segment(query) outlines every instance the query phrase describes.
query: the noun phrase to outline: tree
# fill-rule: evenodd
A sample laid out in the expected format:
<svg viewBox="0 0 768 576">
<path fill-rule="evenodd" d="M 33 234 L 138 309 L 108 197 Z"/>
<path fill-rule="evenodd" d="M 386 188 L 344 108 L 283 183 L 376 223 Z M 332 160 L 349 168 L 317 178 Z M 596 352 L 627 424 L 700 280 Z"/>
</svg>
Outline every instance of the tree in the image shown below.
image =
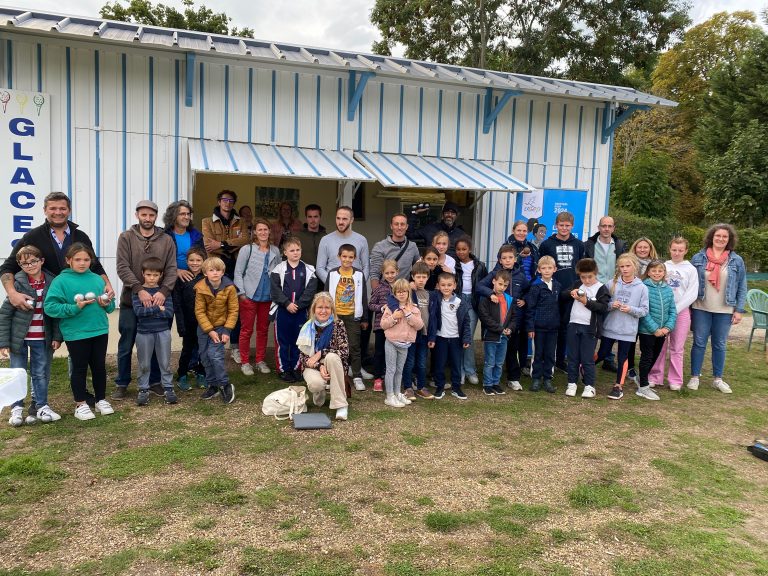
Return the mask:
<svg viewBox="0 0 768 576">
<path fill-rule="evenodd" d="M 240 29 L 233 27 L 229 29 L 230 18 L 224 12 L 215 13 L 203 5 L 195 9 L 193 0 L 182 0 L 185 7 L 183 14 L 172 7 L 161 4 L 153 5 L 150 0 L 130 0 L 127 6 L 122 5 L 122 0 L 115 0 L 114 3 L 107 2 L 99 11 L 102 18 L 114 20 L 132 22 L 145 25 L 198 31 L 210 33 L 254 38 L 254 30 L 247 27 Z"/>
<path fill-rule="evenodd" d="M 569 0 L 377 0 L 370 17 L 382 35 L 382 40 L 373 45 L 374 52 L 387 55 L 396 44 L 404 45 L 406 57 L 531 74 L 556 76 L 565 75 L 575 79 L 614 83 L 620 82 L 628 65 L 643 70 L 651 70 L 658 53 L 680 34 L 689 22 L 685 0 Z"/>
<path fill-rule="evenodd" d="M 612 178 L 612 188 L 616 190 L 612 199 L 618 207 L 625 208 L 635 214 L 648 217 L 663 218 L 669 216 L 670 200 L 673 196 L 673 191 L 669 184 L 671 157 L 664 153 L 646 147 L 635 155 L 625 168 L 620 166 L 614 170 Z"/>
</svg>

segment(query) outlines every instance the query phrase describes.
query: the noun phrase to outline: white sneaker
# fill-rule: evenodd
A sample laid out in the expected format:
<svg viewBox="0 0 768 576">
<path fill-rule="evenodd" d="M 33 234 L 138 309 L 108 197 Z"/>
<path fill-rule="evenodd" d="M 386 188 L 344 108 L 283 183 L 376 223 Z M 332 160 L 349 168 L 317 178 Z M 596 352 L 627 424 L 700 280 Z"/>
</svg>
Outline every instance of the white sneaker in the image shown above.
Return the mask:
<svg viewBox="0 0 768 576">
<path fill-rule="evenodd" d="M 232 347 L 231 350 L 231 355 L 234 362 L 239 365 L 242 361 L 240 356 L 239 347 Z"/>
<path fill-rule="evenodd" d="M 11 426 L 17 427 L 21 426 L 24 422 L 24 417 L 23 412 L 24 410 L 22 406 L 14 406 L 11 410 L 11 415 L 8 421 Z"/>
<path fill-rule="evenodd" d="M 636 391 L 636 395 L 645 399 L 650 400 L 657 401 L 661 398 L 648 386 L 643 387 L 639 387 Z"/>
<path fill-rule="evenodd" d="M 348 418 L 348 407 L 341 407 L 343 408 L 339 408 L 336 410 L 335 419 L 338 420 L 342 420 L 346 421 Z"/>
<path fill-rule="evenodd" d="M 479 379 L 477 375 L 478 374 L 471 374 L 467 376 L 469 383 L 473 385 L 478 385 L 479 383 Z"/>
<path fill-rule="evenodd" d="M 95 403 L 95 408 L 100 414 L 104 416 L 114 414 L 114 410 L 109 402 L 105 400 L 101 400 Z"/>
<path fill-rule="evenodd" d="M 721 393 L 728 394 L 732 393 L 730 386 L 720 378 L 716 378 L 712 384 L 713 388 L 714 388 L 721 392 Z"/>
<path fill-rule="evenodd" d="M 50 408 L 47 404 L 37 409 L 37 419 L 45 423 L 57 421 L 61 419 L 61 416 Z"/>
<path fill-rule="evenodd" d="M 514 391 L 521 391 L 523 390 L 522 386 L 519 381 L 513 381 L 511 380 L 507 382 L 507 386 L 513 390 Z"/>
<path fill-rule="evenodd" d="M 658 387 L 662 387 L 662 384 L 654 382 L 649 381 L 649 383 L 648 385 L 652 388 Z"/>
<path fill-rule="evenodd" d="M 356 391 L 365 391 L 366 389 L 365 385 L 362 379 L 358 377 L 353 379 L 353 383 Z"/>
<path fill-rule="evenodd" d="M 596 394 L 595 388 L 594 387 L 589 385 L 585 385 L 584 389 L 581 396 L 583 398 L 594 398 Z"/>
<path fill-rule="evenodd" d="M 250 363 L 243 363 L 245 364 L 241 364 L 240 368 L 242 373 L 247 376 L 253 376 L 254 372 L 253 368 Z"/>
<path fill-rule="evenodd" d="M 88 404 L 84 403 L 76 407 L 74 414 L 75 418 L 83 421 L 95 419 L 95 415 L 92 411 Z"/>
<path fill-rule="evenodd" d="M 394 396 L 387 396 L 384 402 L 385 405 L 396 408 L 401 408 L 405 406 L 397 397 L 393 395 Z"/>
<path fill-rule="evenodd" d="M 271 371 L 267 365 L 264 361 L 261 361 L 256 363 L 255 367 L 259 372 L 263 374 L 267 374 L 271 372 Z"/>
<path fill-rule="evenodd" d="M 639 378 L 636 370 L 633 368 L 628 371 L 627 378 L 632 381 L 635 385 L 639 385 Z"/>
<path fill-rule="evenodd" d="M 571 397 L 575 397 L 577 392 L 577 384 L 575 383 L 567 383 L 567 388 L 565 392 L 565 395 Z"/>
<path fill-rule="evenodd" d="M 691 390 L 698 390 L 700 382 L 699 377 L 697 376 L 692 376 L 689 381 L 687 385 L 687 388 Z"/>
<path fill-rule="evenodd" d="M 363 368 L 361 368 L 361 375 L 363 379 L 369 380 L 374 379 L 374 375 L 368 372 Z"/>
<path fill-rule="evenodd" d="M 397 393 L 395 396 L 399 402 L 400 402 L 404 405 L 409 405 L 413 402 L 402 393 Z"/>
</svg>

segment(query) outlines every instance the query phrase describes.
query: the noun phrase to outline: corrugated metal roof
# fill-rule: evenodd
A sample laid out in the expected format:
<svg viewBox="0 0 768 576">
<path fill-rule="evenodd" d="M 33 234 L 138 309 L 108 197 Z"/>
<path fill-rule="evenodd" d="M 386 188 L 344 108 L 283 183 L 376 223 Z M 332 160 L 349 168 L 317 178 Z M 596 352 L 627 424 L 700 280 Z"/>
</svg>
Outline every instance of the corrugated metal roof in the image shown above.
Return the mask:
<svg viewBox="0 0 768 576">
<path fill-rule="evenodd" d="M 385 187 L 468 190 L 522 192 L 532 192 L 535 188 L 521 181 L 485 162 L 475 160 L 383 153 L 356 151 L 353 156 L 375 175 L 376 179 Z"/>
<path fill-rule="evenodd" d="M 189 144 L 190 167 L 192 171 L 252 175 L 286 176 L 304 178 L 340 180 L 372 181 L 376 178 L 352 158 L 351 154 L 339 151 L 271 145 L 190 139 Z"/>
<path fill-rule="evenodd" d="M 675 102 L 630 88 L 478 69 L 392 57 L 271 42 L 190 31 L 169 29 L 93 18 L 84 18 L 5 7 L 0 7 L 0 27 L 40 31 L 114 42 L 134 43 L 152 48 L 224 54 L 264 61 L 274 61 L 302 66 L 373 72 L 378 76 L 422 81 L 428 83 L 445 83 L 500 90 L 514 90 L 531 94 L 541 94 L 639 105 L 676 106 Z"/>
</svg>

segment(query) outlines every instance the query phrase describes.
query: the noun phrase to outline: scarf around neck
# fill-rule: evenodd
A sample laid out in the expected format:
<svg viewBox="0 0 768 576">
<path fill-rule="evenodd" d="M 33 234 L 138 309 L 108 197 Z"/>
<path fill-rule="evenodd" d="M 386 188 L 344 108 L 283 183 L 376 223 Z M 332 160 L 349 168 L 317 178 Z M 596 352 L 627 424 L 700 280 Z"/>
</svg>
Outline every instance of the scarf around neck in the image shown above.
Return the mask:
<svg viewBox="0 0 768 576">
<path fill-rule="evenodd" d="M 716 291 L 720 292 L 720 276 L 722 267 L 727 261 L 729 257 L 730 251 L 724 250 L 719 259 L 714 255 L 712 248 L 707 248 L 706 253 L 707 260 L 706 267 L 706 271 L 709 272 L 708 281 L 712 284 Z"/>
<path fill-rule="evenodd" d="M 317 328 L 325 328 L 332 325 L 334 321 L 334 315 L 331 315 L 326 322 L 319 322 L 316 320 L 308 320 L 302 327 L 296 342 L 298 349 L 309 357 L 319 350 L 327 349 L 330 344 L 333 332 L 333 328 L 324 330 L 323 329 L 318 339 L 317 334 Z"/>
</svg>

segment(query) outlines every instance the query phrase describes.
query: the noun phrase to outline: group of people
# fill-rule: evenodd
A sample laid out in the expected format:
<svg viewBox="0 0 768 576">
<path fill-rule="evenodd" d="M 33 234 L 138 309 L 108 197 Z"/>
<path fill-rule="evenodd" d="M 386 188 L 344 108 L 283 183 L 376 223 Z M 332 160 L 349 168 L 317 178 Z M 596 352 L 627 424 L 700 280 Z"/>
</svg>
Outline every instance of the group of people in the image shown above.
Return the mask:
<svg viewBox="0 0 768 576">
<path fill-rule="evenodd" d="M 472 240 L 456 222 L 460 208 L 451 202 L 444 204 L 441 221 L 417 228 L 413 215 L 395 214 L 390 221 L 391 234 L 369 249 L 367 239 L 352 230 L 354 211 L 343 205 L 335 213 L 335 230 L 329 232 L 320 224 L 322 212 L 318 204 L 305 207 L 305 223 L 297 219 L 290 203 L 281 204 L 276 222 L 254 216 L 249 206 L 236 211 L 237 193 L 222 189 L 212 215 L 203 219 L 201 232 L 192 225 L 193 207 L 182 199 L 166 209 L 162 227 L 156 225 L 159 209 L 150 199 L 136 205 L 136 223 L 118 236 L 117 273 L 121 281 L 116 385 L 111 400 L 127 399 L 134 345 L 138 364 L 136 404 L 143 407 L 156 395 L 171 404 L 178 402 L 171 365 L 171 329 L 173 318 L 183 342 L 175 377 L 178 389 L 204 388 L 202 398 L 232 403 L 236 395 L 226 367 L 226 345 L 245 376 L 271 372 L 265 360 L 269 326 L 273 325 L 277 371 L 284 382 L 305 381 L 316 405 L 323 405 L 328 397 L 338 420 L 348 419 L 350 389 L 366 390 L 365 379 L 373 379 L 373 390 L 384 392 L 384 404 L 399 409 L 419 399 L 442 399 L 446 393 L 446 366 L 450 373 L 450 395 L 464 401 L 464 383 L 481 384 L 475 362 L 474 337 L 478 322 L 483 346 L 482 384 L 485 395 L 505 395 L 502 373 L 506 365 L 506 388 L 520 392 L 523 372 L 531 375 L 530 390 L 554 393 L 553 374 L 557 367 L 568 373 L 566 396 L 575 396 L 581 380 L 584 398 L 595 397 L 595 363 L 617 374 L 608 398 L 621 399 L 626 379 L 637 382 L 637 395 L 654 401 L 659 398 L 652 388 L 663 386 L 668 348 L 670 357 L 667 380 L 672 391 L 683 387 L 683 348 L 692 321 L 694 334 L 689 388 L 698 389 L 707 340 L 712 339 L 713 386 L 726 394 L 732 390 L 722 378 L 729 325 L 740 322 L 746 295 L 746 273 L 743 261 L 735 252 L 736 234 L 729 224 L 717 224 L 707 232 L 703 249 L 687 262 L 688 241 L 676 237 L 669 245 L 670 260 L 662 262 L 649 238 L 640 238 L 629 249 L 615 234 L 613 218 L 601 218 L 598 232 L 583 243 L 571 233 L 574 217 L 565 211 L 557 216 L 555 233 L 546 239 L 524 221 L 516 222 L 491 271 L 472 253 Z M 107 316 L 115 307 L 114 290 L 87 237 L 69 218 L 70 200 L 56 191 L 44 199 L 45 223 L 25 234 L 0 268 L 0 279 L 8 295 L 0 311 L 0 352 L 10 355 L 11 367 L 31 368 L 32 400 L 25 416 L 23 398 L 12 407 L 10 425 L 60 420 L 47 398 L 53 350 L 67 343 L 76 419 L 87 420 L 115 411 L 106 397 Z M 640 360 L 635 370 L 635 342 L 640 341 Z M 251 364 L 251 338 L 256 333 L 255 356 Z M 372 358 L 366 358 L 372 332 L 374 341 Z M 533 359 L 528 369 L 529 339 L 533 345 Z M 92 391 L 87 387 L 87 369 L 91 369 Z"/>
</svg>

